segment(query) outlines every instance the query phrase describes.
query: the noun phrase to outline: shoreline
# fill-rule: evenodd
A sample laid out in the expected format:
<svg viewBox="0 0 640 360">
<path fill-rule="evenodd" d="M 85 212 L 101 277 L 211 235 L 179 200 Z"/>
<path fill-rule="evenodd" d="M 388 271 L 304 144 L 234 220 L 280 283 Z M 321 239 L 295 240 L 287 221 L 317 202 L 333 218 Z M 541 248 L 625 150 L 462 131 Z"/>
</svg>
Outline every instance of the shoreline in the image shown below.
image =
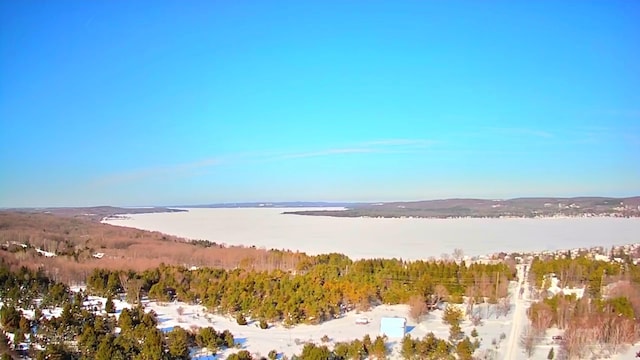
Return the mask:
<svg viewBox="0 0 640 360">
<path fill-rule="evenodd" d="M 282 216 L 282 209 L 191 209 L 187 212 L 146 214 L 136 214 L 125 220 L 114 220 L 102 221 L 108 224 L 158 232 L 192 240 L 203 240 L 230 246 L 241 246 L 271 249 L 287 249 L 313 255 L 332 253 L 341 253 L 352 259 L 393 258 L 408 260 L 424 260 L 452 253 L 454 249 L 461 249 L 469 256 L 476 257 L 500 253 L 525 253 L 551 251 L 564 251 L 579 248 L 605 247 L 618 246 L 640 242 L 640 218 L 598 217 L 508 218 L 465 218 L 443 219 L 407 218 L 343 218 L 312 216 Z"/>
</svg>

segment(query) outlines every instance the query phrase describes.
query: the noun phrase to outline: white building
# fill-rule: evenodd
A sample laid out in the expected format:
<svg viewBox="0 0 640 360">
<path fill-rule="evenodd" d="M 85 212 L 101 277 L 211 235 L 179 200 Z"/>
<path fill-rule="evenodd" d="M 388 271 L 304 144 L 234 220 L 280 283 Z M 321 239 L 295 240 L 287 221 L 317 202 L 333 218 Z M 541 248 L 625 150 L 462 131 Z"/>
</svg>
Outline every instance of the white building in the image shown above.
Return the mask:
<svg viewBox="0 0 640 360">
<path fill-rule="evenodd" d="M 406 333 L 406 318 L 400 317 L 382 317 L 380 323 L 380 335 L 386 335 L 389 339 L 396 338 L 403 338 Z"/>
</svg>

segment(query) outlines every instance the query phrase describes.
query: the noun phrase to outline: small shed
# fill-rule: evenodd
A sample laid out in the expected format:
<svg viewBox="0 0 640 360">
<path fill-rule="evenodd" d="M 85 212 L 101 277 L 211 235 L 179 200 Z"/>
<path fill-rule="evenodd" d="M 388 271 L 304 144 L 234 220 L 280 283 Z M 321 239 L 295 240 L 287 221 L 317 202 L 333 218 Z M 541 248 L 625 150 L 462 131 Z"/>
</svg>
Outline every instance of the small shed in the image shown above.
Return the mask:
<svg viewBox="0 0 640 360">
<path fill-rule="evenodd" d="M 406 318 L 400 317 L 382 317 L 380 323 L 380 335 L 385 335 L 389 338 L 403 338 L 406 333 Z"/>
</svg>

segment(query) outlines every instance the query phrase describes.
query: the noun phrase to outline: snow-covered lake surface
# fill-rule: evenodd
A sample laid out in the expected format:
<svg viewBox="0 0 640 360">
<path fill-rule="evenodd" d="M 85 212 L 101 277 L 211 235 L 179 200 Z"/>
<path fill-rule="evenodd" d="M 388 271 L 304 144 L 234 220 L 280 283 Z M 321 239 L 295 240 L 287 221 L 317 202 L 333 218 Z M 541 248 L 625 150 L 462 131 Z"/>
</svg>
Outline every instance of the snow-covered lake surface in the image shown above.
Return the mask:
<svg viewBox="0 0 640 360">
<path fill-rule="evenodd" d="M 220 244 L 253 246 L 267 248 L 298 250 L 311 254 L 336 252 L 345 254 L 353 259 L 368 258 L 400 258 L 410 260 L 438 257 L 459 247 L 467 255 L 474 256 L 499 252 L 557 250 L 583 247 L 619 245 L 640 242 L 640 218 L 543 218 L 533 219 L 511 218 L 494 219 L 474 218 L 450 219 L 386 218 L 343 218 L 316 216 L 288 215 L 282 213 L 286 211 L 302 209 L 263 208 L 203 209 L 197 208 L 186 212 L 139 214 L 128 215 L 126 219 L 111 219 L 104 222 L 111 224 L 161 232 L 190 239 L 209 240 Z"/>
</svg>

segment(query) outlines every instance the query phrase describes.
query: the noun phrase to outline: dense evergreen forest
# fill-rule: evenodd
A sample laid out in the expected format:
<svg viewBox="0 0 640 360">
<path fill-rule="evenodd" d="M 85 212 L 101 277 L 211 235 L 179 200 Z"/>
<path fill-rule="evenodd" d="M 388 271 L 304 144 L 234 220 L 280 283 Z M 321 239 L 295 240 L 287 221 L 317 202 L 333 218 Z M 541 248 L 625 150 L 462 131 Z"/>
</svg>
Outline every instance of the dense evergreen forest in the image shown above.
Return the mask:
<svg viewBox="0 0 640 360">
<path fill-rule="evenodd" d="M 108 299 L 106 306 L 106 314 L 102 314 L 94 308 L 86 305 L 86 293 L 81 292 L 73 293 L 64 284 L 52 282 L 39 271 L 32 271 L 24 267 L 12 272 L 3 261 L 0 265 L 0 296 L 3 302 L 0 312 L 0 322 L 2 329 L 0 336 L 0 353 L 3 359 L 11 359 L 23 354 L 38 359 L 97 359 L 101 360 L 118 359 L 143 359 L 147 360 L 176 359 L 189 359 L 190 348 L 196 346 L 207 349 L 214 353 L 219 349 L 235 345 L 233 335 L 227 330 L 219 332 L 212 328 L 201 328 L 196 331 L 189 331 L 177 327 L 166 333 L 157 328 L 158 321 L 154 312 L 147 312 L 139 305 L 131 309 L 123 309 L 117 319 L 113 314 L 115 310 Z M 44 316 L 43 309 L 63 308 L 59 316 L 49 317 Z M 13 334 L 13 344 L 20 344 L 28 340 L 28 348 L 17 348 L 9 344 L 8 332 Z M 33 316 L 26 317 L 24 311 L 33 312 Z"/>
<path fill-rule="evenodd" d="M 165 266 L 139 273 L 96 269 L 87 280 L 87 292 L 72 292 L 66 285 L 49 279 L 41 268 L 36 271 L 23 267 L 13 271 L 3 260 L 0 264 L 0 296 L 3 302 L 0 312 L 0 352 L 6 358 L 12 358 L 20 352 L 38 359 L 188 359 L 190 347 L 206 348 L 213 353 L 222 348 L 235 346 L 233 335 L 228 331 L 219 332 L 212 328 L 185 330 L 178 327 L 165 333 L 158 329 L 156 315 L 143 309 L 140 300 L 143 295 L 161 301 L 176 299 L 193 302 L 201 302 L 214 311 L 238 313 L 238 322 L 245 314 L 271 321 L 281 321 L 291 325 L 303 322 L 315 323 L 335 317 L 355 306 L 370 306 L 380 302 L 401 303 L 418 294 L 432 301 L 460 298 L 466 290 L 486 280 L 487 289 L 499 288 L 490 279 L 507 281 L 514 276 L 513 269 L 504 264 L 467 266 L 453 262 L 404 262 L 397 260 L 365 260 L 353 262 L 343 255 L 334 254 L 309 258 L 296 272 L 235 270 L 204 269 L 190 270 L 182 267 Z M 330 350 L 325 346 L 307 344 L 297 359 L 361 359 L 367 357 L 383 359 L 387 356 L 384 338 L 367 338 L 337 344 Z M 423 340 L 406 338 L 403 350 L 407 358 L 469 356 L 477 346 L 467 338 L 450 342 L 434 338 L 432 334 Z M 112 297 L 125 292 L 135 308 L 123 309 L 116 321 Z M 88 305 L 86 299 L 89 294 L 107 296 L 105 312 Z M 240 351 L 228 357 L 232 359 L 252 359 L 248 351 Z M 44 309 L 62 308 L 59 316 L 51 317 L 44 316 Z M 28 348 L 20 349 L 10 346 L 8 333 L 13 334 L 13 344 L 28 343 Z M 487 292 L 486 297 L 496 297 L 495 293 Z M 25 311 L 32 312 L 33 316 L 25 316 Z M 272 352 L 268 356 L 272 358 L 278 353 Z"/>
<path fill-rule="evenodd" d="M 464 294 L 474 288 L 474 293 L 491 301 L 507 295 L 508 282 L 514 278 L 515 273 L 513 268 L 503 263 L 492 265 L 472 264 L 468 266 L 454 262 L 430 261 L 405 262 L 400 260 L 385 260 L 381 259 L 352 261 L 344 255 L 332 254 L 305 258 L 294 272 L 275 271 L 229 270 L 206 268 L 192 270 L 176 266 L 164 266 L 138 273 L 96 269 L 87 280 L 88 289 L 92 293 L 104 296 L 126 291 L 134 302 L 143 294 L 161 301 L 177 300 L 202 304 L 212 311 L 223 313 L 239 313 L 268 321 L 283 321 L 288 325 L 303 323 L 318 323 L 340 316 L 344 311 L 356 308 L 365 309 L 378 304 L 406 304 L 412 296 L 418 295 L 433 304 L 445 300 L 461 303 Z"/>
<path fill-rule="evenodd" d="M 164 265 L 144 271 L 96 269 L 86 278 L 87 291 L 72 292 L 67 285 L 51 280 L 42 267 L 35 270 L 0 261 L 0 326 L 0 353 L 7 359 L 24 352 L 37 359 L 188 359 L 190 348 L 205 348 L 214 353 L 226 348 L 236 349 L 234 337 L 229 331 L 218 331 L 210 327 L 186 330 L 178 327 L 168 332 L 159 331 L 155 313 L 144 311 L 142 297 L 162 302 L 176 300 L 204 305 L 211 312 L 235 315 L 239 323 L 246 317 L 260 320 L 261 325 L 276 321 L 291 326 L 302 323 L 315 324 L 339 317 L 351 309 L 363 309 L 380 304 L 412 303 L 418 299 L 427 307 L 441 302 L 462 303 L 463 299 L 492 303 L 508 295 L 508 284 L 516 275 L 515 267 L 504 262 L 490 265 L 457 263 L 453 261 L 422 261 L 408 262 L 396 259 L 352 260 L 339 254 L 302 257 L 293 271 L 259 271 L 246 267 L 231 270 Z M 537 341 L 548 327 L 555 326 L 564 330 L 563 352 L 571 356 L 583 356 L 588 349 L 599 348 L 601 353 L 614 354 L 622 344 L 638 340 L 637 320 L 640 316 L 640 268 L 627 259 L 620 262 L 597 261 L 584 256 L 576 258 L 535 258 L 530 265 L 530 279 L 538 298 L 528 311 L 532 329 L 523 333 L 522 347 L 533 350 Z M 451 326 L 449 339 L 439 339 L 430 334 L 422 339 L 404 338 L 401 345 L 401 356 L 407 359 L 468 359 L 479 345 L 479 341 L 459 332 L 464 313 L 448 306 L 443 321 Z M 336 344 L 331 348 L 323 344 L 308 344 L 292 359 L 386 359 L 385 338 L 365 338 Z M 561 287 L 585 287 L 584 297 L 545 294 L 551 272 L 555 274 Z M 114 316 L 113 297 L 125 295 L 134 308 L 122 310 L 118 318 Z M 88 294 L 108 298 L 104 311 L 86 304 Z M 248 351 L 238 349 L 229 359 L 254 359 Z M 45 312 L 56 308 L 61 310 L 57 316 L 44 316 Z M 29 343 L 28 348 L 16 348 L 10 344 Z M 278 354 L 274 349 L 268 356 L 274 359 Z"/>
</svg>

